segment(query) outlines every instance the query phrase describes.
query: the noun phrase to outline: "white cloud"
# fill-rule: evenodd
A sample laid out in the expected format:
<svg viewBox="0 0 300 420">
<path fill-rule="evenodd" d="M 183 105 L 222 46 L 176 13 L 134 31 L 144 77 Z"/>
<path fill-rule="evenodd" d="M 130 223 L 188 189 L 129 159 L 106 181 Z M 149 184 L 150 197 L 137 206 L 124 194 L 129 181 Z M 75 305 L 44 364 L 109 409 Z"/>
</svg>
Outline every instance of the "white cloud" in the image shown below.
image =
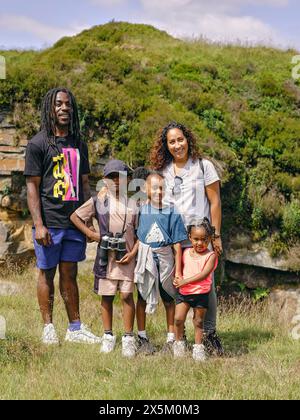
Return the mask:
<svg viewBox="0 0 300 420">
<path fill-rule="evenodd" d="M 148 23 L 179 37 L 203 37 L 216 41 L 233 42 L 238 41 L 242 42 L 272 44 L 280 46 L 291 44 L 286 40 L 281 38 L 279 33 L 271 26 L 256 17 L 243 15 L 243 7 L 248 5 L 267 6 L 271 8 L 284 7 L 289 4 L 289 0 L 135 0 L 139 5 L 134 12 L 126 6 L 133 3 L 129 0 L 88 0 L 89 4 L 98 5 L 101 13 L 101 6 L 106 13 L 110 11 L 112 18 L 130 21 L 136 23 Z M 8 35 L 17 32 L 31 35 L 40 42 L 50 44 L 65 36 L 70 36 L 90 27 L 92 25 L 70 22 L 66 28 L 48 24 L 44 24 L 30 17 L 0 13 L 0 29 Z"/>
<path fill-rule="evenodd" d="M 80 26 L 75 24 L 67 28 L 62 28 L 44 24 L 26 16 L 6 14 L 0 14 L 0 24 L 1 30 L 5 30 L 9 35 L 9 32 L 20 32 L 29 34 L 33 35 L 38 38 L 41 42 L 51 43 L 56 41 L 64 36 L 69 36 L 73 35 L 86 28 L 86 26 Z"/>
<path fill-rule="evenodd" d="M 281 7 L 287 6 L 290 0 L 217 0 L 144 0 L 140 0 L 141 3 L 146 11 L 152 13 L 156 14 L 164 11 L 169 13 L 190 11 L 201 13 L 212 13 L 216 14 L 223 13 L 238 13 L 244 6 L 251 5 Z"/>
<path fill-rule="evenodd" d="M 281 46 L 287 42 L 280 36 L 274 28 L 259 19 L 252 16 L 243 16 L 241 13 L 241 7 L 247 4 L 254 4 L 282 7 L 288 5 L 288 0 L 225 0 L 221 1 L 215 0 L 140 0 L 144 7 L 144 11 L 140 16 L 141 21 L 152 24 L 157 27 L 165 30 L 171 34 L 180 37 L 204 37 L 214 41 L 227 42 L 257 43 L 270 44 Z"/>
<path fill-rule="evenodd" d="M 259 20 L 249 16 L 239 17 L 233 17 L 225 15 L 206 14 L 199 17 L 195 17 L 192 19 L 182 19 L 179 25 L 175 17 L 168 22 L 156 20 L 149 20 L 149 23 L 164 30 L 177 37 L 192 37 L 196 38 L 203 37 L 215 41 L 237 43 L 235 42 L 248 43 L 253 43 L 272 44 L 281 45 L 282 41 L 279 36 L 273 28 L 265 24 Z"/>
<path fill-rule="evenodd" d="M 204 37 L 214 41 L 229 42 L 242 42 L 272 44 L 280 46 L 288 42 L 281 38 L 277 31 L 268 24 L 256 17 L 243 15 L 243 8 L 246 6 L 257 6 L 258 11 L 260 6 L 268 6 L 271 8 L 275 8 L 285 7 L 289 4 L 289 0 L 138 0 L 140 5 L 140 11 L 127 19 L 132 22 L 146 23 L 151 24 L 170 33 L 178 37 Z M 88 0 L 94 4 L 115 6 L 116 5 L 122 6 L 123 14 L 129 0 Z"/>
</svg>

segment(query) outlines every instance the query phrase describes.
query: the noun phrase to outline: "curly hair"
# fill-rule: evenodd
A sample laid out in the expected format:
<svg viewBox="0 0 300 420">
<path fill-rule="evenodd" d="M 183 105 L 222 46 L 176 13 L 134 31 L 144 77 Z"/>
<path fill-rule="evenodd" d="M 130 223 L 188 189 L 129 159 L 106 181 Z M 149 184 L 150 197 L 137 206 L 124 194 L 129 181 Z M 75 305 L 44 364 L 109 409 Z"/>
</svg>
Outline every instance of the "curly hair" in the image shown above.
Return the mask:
<svg viewBox="0 0 300 420">
<path fill-rule="evenodd" d="M 198 228 L 202 227 L 204 228 L 206 232 L 208 237 L 214 237 L 215 235 L 215 227 L 211 225 L 211 224 L 208 218 L 204 217 L 206 218 L 202 219 L 196 220 L 189 225 L 187 229 L 188 230 L 188 234 L 191 235 L 193 227 L 194 228 Z"/>
<path fill-rule="evenodd" d="M 170 130 L 174 129 L 178 129 L 182 131 L 184 136 L 188 142 L 189 148 L 188 152 L 190 157 L 194 160 L 201 158 L 201 155 L 198 148 L 197 144 L 197 140 L 194 134 L 186 127 L 182 124 L 175 122 L 170 122 L 167 126 L 160 130 L 153 146 L 150 153 L 150 161 L 151 167 L 155 170 L 160 171 L 164 169 L 167 165 L 173 161 L 173 157 L 169 151 L 168 146 L 167 140 L 167 136 Z"/>
</svg>

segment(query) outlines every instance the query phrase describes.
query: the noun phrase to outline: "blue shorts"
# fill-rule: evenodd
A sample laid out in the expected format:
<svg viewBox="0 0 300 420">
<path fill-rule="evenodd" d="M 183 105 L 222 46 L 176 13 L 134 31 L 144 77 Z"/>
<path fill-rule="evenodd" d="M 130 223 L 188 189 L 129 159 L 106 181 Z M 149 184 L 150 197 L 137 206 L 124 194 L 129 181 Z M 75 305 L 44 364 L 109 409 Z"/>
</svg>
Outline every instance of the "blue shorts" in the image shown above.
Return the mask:
<svg viewBox="0 0 300 420">
<path fill-rule="evenodd" d="M 86 250 L 86 237 L 80 231 L 73 229 L 57 229 L 51 228 L 49 229 L 52 239 L 52 245 L 47 247 L 39 245 L 38 244 L 35 239 L 35 229 L 33 229 L 33 237 L 36 257 L 37 259 L 37 268 L 44 270 L 54 269 L 60 262 L 70 262 L 77 263 L 85 260 L 86 256 L 85 254 Z"/>
</svg>

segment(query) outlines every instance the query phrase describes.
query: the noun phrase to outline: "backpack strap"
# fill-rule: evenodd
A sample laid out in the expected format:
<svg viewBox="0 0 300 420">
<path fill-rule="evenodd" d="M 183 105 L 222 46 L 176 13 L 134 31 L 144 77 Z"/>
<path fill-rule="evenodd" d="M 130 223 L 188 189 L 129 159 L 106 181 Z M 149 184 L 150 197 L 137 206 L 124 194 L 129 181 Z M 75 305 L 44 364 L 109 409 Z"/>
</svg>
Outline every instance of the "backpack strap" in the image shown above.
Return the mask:
<svg viewBox="0 0 300 420">
<path fill-rule="evenodd" d="M 109 201 L 107 195 L 104 200 L 99 200 L 97 196 L 96 195 L 93 199 L 95 211 L 95 214 L 99 225 L 100 233 L 101 237 L 106 236 L 109 231 L 109 208 L 108 210 L 109 205 Z"/>
<path fill-rule="evenodd" d="M 202 157 L 201 159 L 199 159 L 200 168 L 201 168 L 203 175 L 204 177 L 205 175 L 205 170 L 204 165 Z"/>
<path fill-rule="evenodd" d="M 95 214 L 99 227 L 101 238 L 106 235 L 109 231 L 109 201 L 107 196 L 104 200 L 99 200 L 97 195 L 93 199 L 93 201 L 95 210 Z M 99 290 L 99 283 L 98 279 L 105 279 L 107 275 L 107 266 L 100 266 L 100 253 L 101 249 L 100 248 L 101 244 L 99 242 L 97 250 L 97 253 L 93 270 L 95 275 L 94 284 L 94 291 L 97 295 Z"/>
</svg>

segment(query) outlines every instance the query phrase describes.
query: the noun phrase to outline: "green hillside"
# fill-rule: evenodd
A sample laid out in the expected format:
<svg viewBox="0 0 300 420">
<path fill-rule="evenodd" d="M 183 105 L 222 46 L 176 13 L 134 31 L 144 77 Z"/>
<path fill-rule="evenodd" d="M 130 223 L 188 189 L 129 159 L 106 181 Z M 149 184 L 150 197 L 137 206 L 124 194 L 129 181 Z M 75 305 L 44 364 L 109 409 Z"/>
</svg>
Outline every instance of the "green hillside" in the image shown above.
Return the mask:
<svg viewBox="0 0 300 420">
<path fill-rule="evenodd" d="M 171 120 L 178 120 L 186 124 L 197 133 L 203 152 L 226 164 L 224 173 L 223 194 L 226 230 L 242 228 L 252 233 L 254 240 L 267 240 L 273 255 L 283 252 L 288 245 L 297 243 L 300 238 L 300 111 L 300 89 L 291 77 L 292 66 L 291 61 L 296 52 L 260 47 L 225 46 L 213 44 L 178 40 L 150 26 L 114 22 L 83 32 L 76 37 L 62 39 L 51 48 L 40 52 L 30 51 L 23 52 L 11 51 L 0 52 L 7 58 L 8 80 L 1 81 L 0 110 L 4 108 L 14 109 L 15 120 L 20 131 L 30 136 L 37 130 L 39 122 L 39 109 L 42 97 L 48 89 L 57 85 L 65 85 L 73 90 L 79 103 L 82 130 L 88 142 L 92 159 L 101 154 L 109 154 L 124 159 L 132 166 L 143 164 L 147 159 L 149 150 L 159 128 Z"/>
</svg>

